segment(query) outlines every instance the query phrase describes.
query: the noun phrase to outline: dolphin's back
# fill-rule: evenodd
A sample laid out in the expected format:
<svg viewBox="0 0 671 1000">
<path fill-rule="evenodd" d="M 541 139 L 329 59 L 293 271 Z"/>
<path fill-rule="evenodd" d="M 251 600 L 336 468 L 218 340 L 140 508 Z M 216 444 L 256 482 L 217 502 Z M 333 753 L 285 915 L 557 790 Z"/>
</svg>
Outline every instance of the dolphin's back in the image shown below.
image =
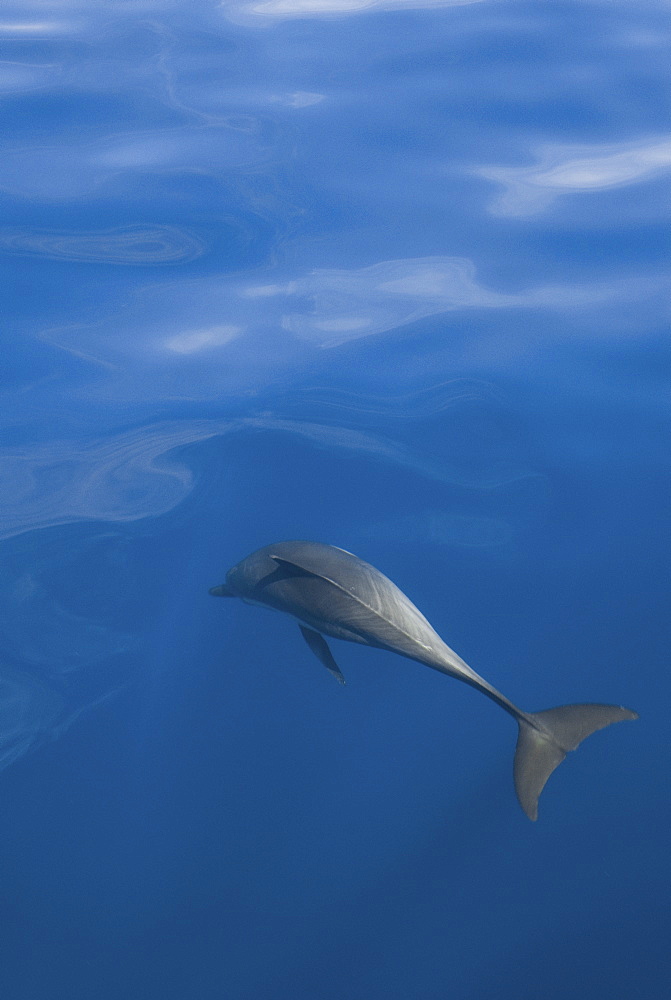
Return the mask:
<svg viewBox="0 0 671 1000">
<path fill-rule="evenodd" d="M 252 554 L 230 572 L 228 580 L 235 591 L 244 598 L 262 603 L 291 614 L 325 634 L 391 650 L 422 661 L 440 659 L 447 648 L 425 617 L 395 584 L 374 567 L 345 550 L 321 543 L 290 541 L 268 546 Z"/>
</svg>

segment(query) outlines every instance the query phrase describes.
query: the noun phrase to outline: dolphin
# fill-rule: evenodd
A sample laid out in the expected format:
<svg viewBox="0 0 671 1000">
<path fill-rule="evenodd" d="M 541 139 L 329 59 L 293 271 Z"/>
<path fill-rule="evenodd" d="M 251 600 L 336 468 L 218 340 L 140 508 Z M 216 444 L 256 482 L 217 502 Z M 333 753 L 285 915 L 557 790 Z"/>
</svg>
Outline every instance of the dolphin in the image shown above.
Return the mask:
<svg viewBox="0 0 671 1000">
<path fill-rule="evenodd" d="M 342 685 L 345 680 L 333 657 L 324 635 L 394 652 L 469 684 L 494 701 L 517 721 L 519 729 L 514 765 L 514 782 L 519 803 L 530 820 L 537 820 L 538 799 L 550 775 L 570 751 L 575 749 L 590 734 L 615 722 L 639 718 L 636 712 L 621 706 L 594 703 L 566 705 L 532 713 L 522 711 L 465 663 L 438 635 L 429 622 L 395 584 L 371 565 L 351 553 L 332 545 L 305 541 L 284 541 L 258 549 L 228 571 L 225 583 L 208 591 L 214 596 L 237 597 L 248 603 L 272 608 L 295 617 L 309 648 Z"/>
</svg>

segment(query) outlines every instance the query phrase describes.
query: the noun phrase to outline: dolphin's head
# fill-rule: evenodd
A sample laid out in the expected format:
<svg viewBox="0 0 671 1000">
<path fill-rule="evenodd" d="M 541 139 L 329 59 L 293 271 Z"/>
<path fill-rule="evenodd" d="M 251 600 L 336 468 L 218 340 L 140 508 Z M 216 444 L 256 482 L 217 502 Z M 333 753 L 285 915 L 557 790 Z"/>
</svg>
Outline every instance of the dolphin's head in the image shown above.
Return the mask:
<svg viewBox="0 0 671 1000">
<path fill-rule="evenodd" d="M 225 597 L 234 597 L 239 596 L 233 584 L 233 580 L 238 569 L 235 565 L 226 575 L 226 582 L 218 586 L 210 588 L 209 592 L 212 596 Z"/>
<path fill-rule="evenodd" d="M 227 572 L 225 583 L 210 589 L 209 592 L 212 596 L 227 597 L 244 597 L 246 593 L 244 566 L 245 561 L 234 566 Z"/>
<path fill-rule="evenodd" d="M 278 564 L 269 553 L 270 546 L 251 554 L 227 571 L 224 584 L 211 588 L 209 592 L 214 596 L 231 597 L 237 597 L 249 602 L 263 602 L 259 597 L 258 588 L 271 576 L 278 573 Z"/>
</svg>

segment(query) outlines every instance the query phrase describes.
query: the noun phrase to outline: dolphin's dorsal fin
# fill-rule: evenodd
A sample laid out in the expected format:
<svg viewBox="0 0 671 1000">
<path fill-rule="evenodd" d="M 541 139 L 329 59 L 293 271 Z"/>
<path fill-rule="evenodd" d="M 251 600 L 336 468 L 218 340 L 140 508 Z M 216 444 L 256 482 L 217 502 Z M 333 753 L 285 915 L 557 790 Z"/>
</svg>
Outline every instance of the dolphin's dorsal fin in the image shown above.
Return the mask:
<svg viewBox="0 0 671 1000">
<path fill-rule="evenodd" d="M 270 558 L 278 564 L 279 566 L 284 567 L 295 575 L 298 570 L 298 575 L 306 575 L 315 576 L 324 579 L 328 579 L 320 574 L 296 561 L 272 554 Z"/>
<path fill-rule="evenodd" d="M 322 663 L 341 684 L 345 685 L 345 679 L 337 665 L 325 640 L 321 634 L 303 625 L 299 625 L 300 630 L 308 646 Z"/>
</svg>

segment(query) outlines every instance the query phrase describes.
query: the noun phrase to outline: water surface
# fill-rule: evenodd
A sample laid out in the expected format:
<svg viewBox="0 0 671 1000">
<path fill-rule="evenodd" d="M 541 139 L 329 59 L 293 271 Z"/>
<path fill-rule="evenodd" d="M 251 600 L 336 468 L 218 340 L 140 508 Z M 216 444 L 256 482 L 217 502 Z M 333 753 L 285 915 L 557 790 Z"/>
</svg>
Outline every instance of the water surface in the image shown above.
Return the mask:
<svg viewBox="0 0 671 1000">
<path fill-rule="evenodd" d="M 8 1000 L 211 1000 L 372 1000 L 658 998 L 668 991 L 668 760 L 669 366 L 669 17 L 666 3 L 484 0 L 98 0 L 10 0 L 0 15 L 2 348 L 0 488 L 0 858 L 0 988 Z M 471 666 L 529 711 L 589 699 L 629 705 L 642 720 L 595 736 L 550 779 L 535 826 L 520 811 L 512 790 L 513 723 L 473 690 L 390 654 L 333 643 L 347 686 L 341 689 L 311 655 L 291 621 L 206 594 L 234 563 L 258 546 L 290 537 L 323 540 L 355 552 L 392 577 Z"/>
</svg>

